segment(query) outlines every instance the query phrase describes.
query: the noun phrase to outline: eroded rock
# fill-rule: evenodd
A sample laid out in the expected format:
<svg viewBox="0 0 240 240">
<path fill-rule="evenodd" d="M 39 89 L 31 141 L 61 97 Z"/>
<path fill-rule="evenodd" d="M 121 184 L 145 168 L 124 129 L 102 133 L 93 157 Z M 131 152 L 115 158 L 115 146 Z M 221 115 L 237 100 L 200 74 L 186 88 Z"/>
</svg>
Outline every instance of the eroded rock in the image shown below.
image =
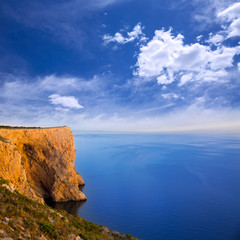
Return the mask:
<svg viewBox="0 0 240 240">
<path fill-rule="evenodd" d="M 50 198 L 54 201 L 60 202 L 73 200 L 77 201 L 86 199 L 85 195 L 80 191 L 79 186 L 84 184 L 82 177 L 77 173 L 74 166 L 75 162 L 75 153 L 73 136 L 69 127 L 57 127 L 59 128 L 21 129 L 16 129 L 12 128 L 8 129 L 4 128 L 0 128 L 0 177 L 1 177 L 12 182 L 15 188 L 22 194 L 30 198 L 42 203 L 44 198 Z"/>
</svg>

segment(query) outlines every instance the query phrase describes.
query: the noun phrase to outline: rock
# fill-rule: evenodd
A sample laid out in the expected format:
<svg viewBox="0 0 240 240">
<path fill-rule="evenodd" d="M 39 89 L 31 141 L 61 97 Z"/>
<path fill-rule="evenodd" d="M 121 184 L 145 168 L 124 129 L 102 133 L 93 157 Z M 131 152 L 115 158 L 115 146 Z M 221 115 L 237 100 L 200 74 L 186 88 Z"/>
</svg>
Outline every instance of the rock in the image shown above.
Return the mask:
<svg viewBox="0 0 240 240">
<path fill-rule="evenodd" d="M 79 236 L 78 236 L 74 239 L 77 240 L 84 240 Z"/>
<path fill-rule="evenodd" d="M 110 232 L 108 228 L 104 226 L 102 227 L 103 231 L 108 232 L 106 233 Z"/>
<path fill-rule="evenodd" d="M 114 237 L 114 235 L 117 236 L 121 236 L 121 234 L 120 233 L 116 231 L 112 231 L 111 233 Z"/>
<path fill-rule="evenodd" d="M 15 190 L 15 189 L 14 185 L 10 182 L 7 184 L 2 184 L 2 186 L 6 188 L 13 193 Z"/>
<path fill-rule="evenodd" d="M 28 233 L 23 233 L 21 234 L 25 237 L 23 238 L 31 238 L 31 235 Z"/>
<path fill-rule="evenodd" d="M 43 235 L 40 237 L 36 239 L 43 240 L 47 240 L 47 237 L 46 239 Z"/>
<path fill-rule="evenodd" d="M 5 222 L 7 222 L 11 221 L 16 222 L 14 219 L 6 217 L 4 217 Z"/>
<path fill-rule="evenodd" d="M 74 200 L 72 201 L 86 200 L 86 196 L 80 191 L 79 186 L 84 184 L 82 177 L 77 173 L 74 166 L 75 158 L 75 153 L 73 136 L 69 127 L 59 127 L 57 128 L 43 128 L 35 129 L 23 128 L 19 129 L 11 128 L 0 128 L 0 151 L 0 177 L 1 177 L 12 182 L 15 188 L 22 194 L 32 199 L 42 203 L 44 202 L 43 198 L 50 198 L 54 201 L 59 202 Z"/>
<path fill-rule="evenodd" d="M 55 221 L 52 219 L 48 217 L 49 221 L 53 224 L 55 224 Z"/>
<path fill-rule="evenodd" d="M 15 188 L 22 194 L 27 196 L 34 200 L 35 200 L 42 203 L 44 202 L 42 198 L 38 197 L 34 191 L 31 187 L 27 180 L 26 173 L 24 167 L 22 166 L 22 162 L 21 155 L 19 152 L 13 145 L 10 141 L 6 142 L 0 141 L 0 177 L 5 179 L 11 181 L 13 185 L 15 187 L 11 188 L 11 183 L 2 185 L 6 187 L 11 191 L 10 189 L 12 188 L 12 190 Z M 1 128 L 0 131 L 1 133 Z"/>
</svg>

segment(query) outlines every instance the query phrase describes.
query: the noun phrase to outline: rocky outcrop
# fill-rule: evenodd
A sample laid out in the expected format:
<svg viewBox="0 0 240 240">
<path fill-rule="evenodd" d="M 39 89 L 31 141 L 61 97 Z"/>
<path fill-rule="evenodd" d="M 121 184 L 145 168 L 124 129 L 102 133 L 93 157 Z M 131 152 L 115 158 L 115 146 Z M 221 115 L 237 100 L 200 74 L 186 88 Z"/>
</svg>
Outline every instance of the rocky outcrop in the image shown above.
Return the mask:
<svg viewBox="0 0 240 240">
<path fill-rule="evenodd" d="M 52 200 L 57 202 L 86 200 L 85 195 L 80 191 L 79 186 L 84 185 L 83 179 L 75 170 L 74 164 L 75 160 L 75 153 L 73 136 L 69 127 L 59 127 L 57 128 L 37 128 L 33 129 L 25 128 L 0 128 L 0 177 L 5 179 L 11 181 L 17 190 L 28 197 L 42 203 L 44 198 L 51 198 Z"/>
</svg>

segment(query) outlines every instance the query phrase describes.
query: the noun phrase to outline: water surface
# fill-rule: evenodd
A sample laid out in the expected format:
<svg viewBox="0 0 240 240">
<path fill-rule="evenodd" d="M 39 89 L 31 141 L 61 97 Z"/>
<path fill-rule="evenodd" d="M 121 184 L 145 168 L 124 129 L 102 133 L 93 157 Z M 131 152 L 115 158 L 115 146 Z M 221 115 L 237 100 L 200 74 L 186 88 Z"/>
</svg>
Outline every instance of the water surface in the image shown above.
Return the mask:
<svg viewBox="0 0 240 240">
<path fill-rule="evenodd" d="M 112 229 L 125 233 L 130 233 L 137 237 L 148 240 L 162 239 L 169 240 L 177 240 L 181 239 L 188 240 L 231 240 L 240 239 L 240 138 L 236 136 L 222 136 L 158 134 L 134 134 L 130 135 L 87 135 L 75 136 L 76 158 L 76 169 L 83 177 L 86 183 L 83 191 L 89 199 L 85 204 L 74 208 L 74 212 L 90 221 L 107 226 Z"/>
</svg>

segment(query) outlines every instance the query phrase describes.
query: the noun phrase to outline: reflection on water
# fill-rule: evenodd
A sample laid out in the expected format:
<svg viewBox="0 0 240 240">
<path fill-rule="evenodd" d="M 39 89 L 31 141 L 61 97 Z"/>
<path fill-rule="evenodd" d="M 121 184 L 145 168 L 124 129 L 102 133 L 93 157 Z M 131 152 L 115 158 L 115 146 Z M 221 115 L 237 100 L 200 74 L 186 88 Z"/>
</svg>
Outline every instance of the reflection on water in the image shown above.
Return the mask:
<svg viewBox="0 0 240 240">
<path fill-rule="evenodd" d="M 51 207 L 56 209 L 60 209 L 64 210 L 73 215 L 76 216 L 78 215 L 78 209 L 86 203 L 86 201 L 76 201 L 60 202 L 54 202 L 50 199 L 45 199 L 45 203 Z M 80 192 L 81 191 L 82 191 L 84 187 L 84 186 L 79 185 Z"/>
<path fill-rule="evenodd" d="M 64 210 L 73 215 L 76 216 L 78 215 L 78 209 L 85 204 L 86 201 L 77 201 L 61 202 L 54 202 L 48 199 L 46 199 L 45 202 L 50 206 L 53 208 L 60 209 Z"/>
</svg>

